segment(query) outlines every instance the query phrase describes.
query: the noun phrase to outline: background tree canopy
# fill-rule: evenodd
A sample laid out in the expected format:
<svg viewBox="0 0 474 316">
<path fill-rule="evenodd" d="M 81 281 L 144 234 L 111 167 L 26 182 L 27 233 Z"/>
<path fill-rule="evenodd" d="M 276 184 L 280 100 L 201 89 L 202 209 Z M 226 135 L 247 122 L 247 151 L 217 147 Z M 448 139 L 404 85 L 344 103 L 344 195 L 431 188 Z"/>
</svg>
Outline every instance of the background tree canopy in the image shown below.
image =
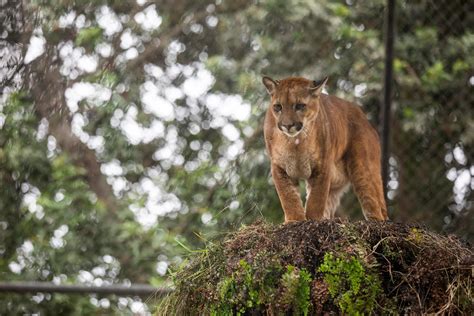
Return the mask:
<svg viewBox="0 0 474 316">
<path fill-rule="evenodd" d="M 377 126 L 382 93 L 384 53 L 383 34 L 385 1 L 325 0 L 203 1 L 199 0 L 117 1 L 5 1 L 1 2 L 0 60 L 2 96 L 0 116 L 0 280 L 32 280 L 87 284 L 134 283 L 167 284 L 168 266 L 181 264 L 189 254 L 186 248 L 195 249 L 233 229 L 262 217 L 280 223 L 283 215 L 269 175 L 269 164 L 263 149 L 262 120 L 268 99 L 260 80 L 262 74 L 278 77 L 297 75 L 318 79 L 329 75 L 328 92 L 362 104 L 370 120 Z M 467 1 L 397 1 L 397 26 L 394 111 L 390 180 L 388 186 L 390 215 L 394 221 L 418 221 L 435 230 L 446 230 L 472 240 L 473 226 L 472 210 L 474 121 L 472 95 L 474 60 L 473 6 Z M 75 297 L 39 294 L 28 297 L 1 295 L 0 313 L 10 314 L 54 311 L 73 314 L 146 311 L 146 306 L 132 298 Z M 360 218 L 357 201 L 349 195 L 339 215 Z"/>
</svg>

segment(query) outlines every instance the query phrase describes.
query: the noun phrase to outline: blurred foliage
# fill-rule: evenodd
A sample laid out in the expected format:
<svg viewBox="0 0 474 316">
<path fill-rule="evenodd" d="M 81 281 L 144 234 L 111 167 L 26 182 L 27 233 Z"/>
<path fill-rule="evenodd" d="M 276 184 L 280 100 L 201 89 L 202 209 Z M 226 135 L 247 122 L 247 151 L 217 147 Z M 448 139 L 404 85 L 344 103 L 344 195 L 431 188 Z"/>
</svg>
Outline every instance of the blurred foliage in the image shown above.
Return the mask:
<svg viewBox="0 0 474 316">
<path fill-rule="evenodd" d="M 2 14 L 12 15 L 4 20 L 6 35 L 2 39 L 13 54 L 25 56 L 31 36 L 45 39 L 44 52 L 38 58 L 17 68 L 9 62 L 1 67 L 15 70 L 4 86 L 14 90 L 0 107 L 0 210 L 0 279 L 5 280 L 37 280 L 67 283 L 140 283 L 167 284 L 166 266 L 180 264 L 186 255 L 177 239 L 192 248 L 202 247 L 206 242 L 261 216 L 278 223 L 283 219 L 279 202 L 271 182 L 261 129 L 267 98 L 259 80 L 263 73 L 277 78 L 295 74 L 317 79 L 329 76 L 328 92 L 362 104 L 372 123 L 377 124 L 382 92 L 384 53 L 383 45 L 384 1 L 301 0 L 229 1 L 102 1 L 48 1 L 5 2 Z M 431 228 L 452 230 L 467 239 L 472 238 L 472 186 L 466 185 L 459 194 L 452 187 L 458 176 L 466 172 L 472 176 L 473 121 L 472 112 L 473 27 L 467 21 L 464 1 L 417 2 L 398 1 L 397 13 L 395 121 L 393 129 L 393 157 L 389 204 L 393 220 L 419 220 Z M 0 313 L 128 313 L 135 312 L 132 298 L 103 301 L 92 296 L 71 298 L 60 295 L 37 295 L 27 298 L 10 295 L 1 297 Z M 74 86 L 80 84 L 106 91 L 110 96 L 102 100 L 92 92 L 75 103 L 70 100 Z M 229 109 L 243 102 L 251 105 L 249 117 L 234 117 Z M 344 214 L 358 218 L 358 205 L 353 196 L 346 199 Z M 149 108 L 144 99 L 150 88 L 157 107 Z M 210 86 L 196 96 L 185 87 L 198 89 L 209 80 Z M 173 107 L 172 115 L 164 114 L 167 98 Z M 139 129 L 142 136 L 135 140 L 127 131 Z M 107 174 L 106 166 L 112 163 L 119 172 Z M 219 97 L 216 108 L 210 107 L 209 97 Z M 450 180 L 445 176 L 450 169 L 457 175 Z"/>
</svg>

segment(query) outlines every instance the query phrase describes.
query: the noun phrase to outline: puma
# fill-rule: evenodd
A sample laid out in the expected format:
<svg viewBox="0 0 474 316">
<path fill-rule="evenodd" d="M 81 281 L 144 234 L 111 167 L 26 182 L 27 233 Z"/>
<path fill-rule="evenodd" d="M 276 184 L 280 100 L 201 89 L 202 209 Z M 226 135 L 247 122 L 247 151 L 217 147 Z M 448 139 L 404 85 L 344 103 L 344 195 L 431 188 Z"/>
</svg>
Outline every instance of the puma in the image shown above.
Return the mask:
<svg viewBox="0 0 474 316">
<path fill-rule="evenodd" d="M 272 177 L 285 215 L 285 222 L 308 220 L 332 219 L 343 195 L 351 183 L 362 207 L 365 218 L 372 220 L 384 220 L 388 219 L 381 178 L 380 147 L 377 133 L 370 124 L 359 106 L 334 96 L 321 94 L 328 78 L 318 82 L 299 77 L 292 77 L 281 80 L 274 80 L 268 77 L 263 77 L 262 81 L 271 97 L 271 104 L 267 111 L 264 124 L 264 134 L 266 146 L 271 162 Z M 304 208 L 298 189 L 299 180 L 305 180 L 307 196 Z"/>
</svg>

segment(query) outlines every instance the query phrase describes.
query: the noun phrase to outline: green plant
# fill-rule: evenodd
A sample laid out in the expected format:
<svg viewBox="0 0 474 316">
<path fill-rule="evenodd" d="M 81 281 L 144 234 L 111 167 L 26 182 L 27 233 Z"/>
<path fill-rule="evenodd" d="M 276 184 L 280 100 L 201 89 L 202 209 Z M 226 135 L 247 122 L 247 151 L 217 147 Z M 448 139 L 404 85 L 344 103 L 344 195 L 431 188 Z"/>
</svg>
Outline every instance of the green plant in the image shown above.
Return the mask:
<svg viewBox="0 0 474 316">
<path fill-rule="evenodd" d="M 76 45 L 81 46 L 87 46 L 94 47 L 102 38 L 102 29 L 98 27 L 88 27 L 90 28 L 85 28 L 79 31 L 75 41 Z"/>
<path fill-rule="evenodd" d="M 223 279 L 218 285 L 219 301 L 218 305 L 211 308 L 211 315 L 229 315 L 234 314 L 239 315 L 244 314 L 247 310 L 258 307 L 266 302 L 271 295 L 275 284 L 268 284 L 270 280 L 266 280 L 266 276 L 271 274 L 265 274 L 262 280 L 255 277 L 256 272 L 250 264 L 244 260 L 240 260 L 239 265 L 239 269 L 230 276 Z"/>
<path fill-rule="evenodd" d="M 310 304 L 310 287 L 312 279 L 311 274 L 304 269 L 299 269 L 291 265 L 287 265 L 287 271 L 283 275 L 281 279 L 283 289 L 283 294 L 280 300 L 285 304 L 291 306 L 293 310 L 293 314 L 298 315 L 308 315 Z"/>
<path fill-rule="evenodd" d="M 256 264 L 253 266 L 244 260 L 239 261 L 239 269 L 218 283 L 218 290 L 219 300 L 217 305 L 211 307 L 211 315 L 241 315 L 253 309 L 258 309 L 265 305 L 274 304 L 275 289 L 281 288 L 281 295 L 278 299 L 282 304 L 285 310 L 292 310 L 294 315 L 307 315 L 310 307 L 310 287 L 312 279 L 311 275 L 306 269 L 299 269 L 291 265 L 286 266 L 286 271 L 284 274 L 281 266 L 260 266 Z"/>
<path fill-rule="evenodd" d="M 366 271 L 360 260 L 354 257 L 344 258 L 336 257 L 331 253 L 327 253 L 324 257 L 324 261 L 318 269 L 319 272 L 323 273 L 324 279 L 328 285 L 330 294 L 335 300 L 342 312 L 352 315 L 358 315 L 372 312 L 375 306 L 376 298 L 382 291 L 378 277 L 374 274 Z"/>
<path fill-rule="evenodd" d="M 423 240 L 424 236 L 422 230 L 421 230 L 417 228 L 411 228 L 409 234 L 406 239 L 408 241 L 414 242 L 416 244 L 420 244 Z"/>
</svg>

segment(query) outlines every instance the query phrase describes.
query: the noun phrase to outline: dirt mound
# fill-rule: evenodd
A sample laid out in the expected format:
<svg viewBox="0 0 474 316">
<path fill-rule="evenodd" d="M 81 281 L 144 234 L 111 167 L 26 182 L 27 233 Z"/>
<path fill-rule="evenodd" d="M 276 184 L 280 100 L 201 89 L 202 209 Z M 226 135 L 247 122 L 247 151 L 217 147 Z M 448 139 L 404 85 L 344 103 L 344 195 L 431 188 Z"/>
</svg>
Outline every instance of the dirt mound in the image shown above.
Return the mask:
<svg viewBox="0 0 474 316">
<path fill-rule="evenodd" d="M 331 221 L 307 221 L 275 226 L 260 222 L 242 229 L 228 236 L 222 243 L 210 245 L 175 275 L 176 290 L 159 304 L 157 315 L 311 315 L 324 313 L 335 314 L 391 314 L 408 313 L 412 314 L 431 313 L 472 314 L 474 310 L 471 287 L 474 259 L 472 248 L 464 245 L 454 236 L 441 236 L 416 226 L 392 223 Z"/>
</svg>

